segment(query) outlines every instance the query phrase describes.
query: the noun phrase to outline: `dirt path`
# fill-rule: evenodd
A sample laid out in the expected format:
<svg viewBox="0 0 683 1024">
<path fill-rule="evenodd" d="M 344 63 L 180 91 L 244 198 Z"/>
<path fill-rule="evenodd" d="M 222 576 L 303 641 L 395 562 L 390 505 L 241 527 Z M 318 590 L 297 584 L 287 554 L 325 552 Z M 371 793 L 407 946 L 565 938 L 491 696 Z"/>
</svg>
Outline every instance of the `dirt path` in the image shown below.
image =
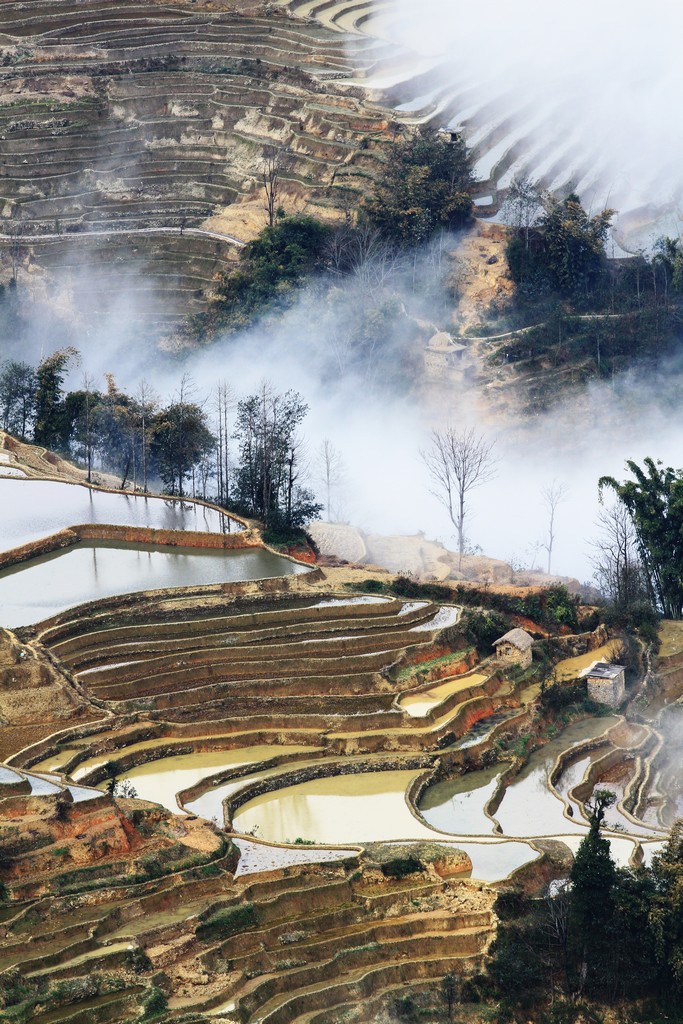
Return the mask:
<svg viewBox="0 0 683 1024">
<path fill-rule="evenodd" d="M 502 226 L 478 221 L 463 237 L 457 249 L 452 255 L 452 269 L 451 280 L 457 291 L 459 298 L 453 317 L 454 323 L 461 335 L 466 335 L 471 328 L 485 320 L 490 304 L 497 299 L 506 299 L 512 294 L 513 285 L 507 274 L 507 262 L 505 258 L 505 230 Z"/>
</svg>

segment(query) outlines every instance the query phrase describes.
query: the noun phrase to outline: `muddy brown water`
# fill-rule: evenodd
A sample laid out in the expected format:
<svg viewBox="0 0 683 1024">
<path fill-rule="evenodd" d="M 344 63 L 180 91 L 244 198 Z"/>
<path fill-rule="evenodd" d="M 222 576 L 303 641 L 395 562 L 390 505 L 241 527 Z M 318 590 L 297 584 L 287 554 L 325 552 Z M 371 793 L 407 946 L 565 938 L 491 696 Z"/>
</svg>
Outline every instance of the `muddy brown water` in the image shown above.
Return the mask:
<svg viewBox="0 0 683 1024">
<path fill-rule="evenodd" d="M 309 571 L 308 567 L 277 555 L 263 548 L 229 549 L 204 549 L 132 544 L 104 541 L 85 541 L 68 549 L 32 559 L 0 572 L 0 624 L 11 628 L 40 621 L 76 605 L 129 592 L 236 582 L 284 576 Z"/>
<path fill-rule="evenodd" d="M 619 641 L 611 640 L 605 644 L 582 655 L 560 661 L 555 667 L 554 672 L 556 679 L 560 681 L 577 678 L 585 669 L 590 667 L 597 661 L 610 661 L 614 652 L 619 646 Z"/>
<path fill-rule="evenodd" d="M 414 694 L 407 694 L 401 697 L 399 701 L 400 707 L 413 717 L 423 717 L 440 704 L 450 695 L 480 684 L 486 681 L 487 675 L 479 673 L 455 678 L 422 692 Z"/>
</svg>

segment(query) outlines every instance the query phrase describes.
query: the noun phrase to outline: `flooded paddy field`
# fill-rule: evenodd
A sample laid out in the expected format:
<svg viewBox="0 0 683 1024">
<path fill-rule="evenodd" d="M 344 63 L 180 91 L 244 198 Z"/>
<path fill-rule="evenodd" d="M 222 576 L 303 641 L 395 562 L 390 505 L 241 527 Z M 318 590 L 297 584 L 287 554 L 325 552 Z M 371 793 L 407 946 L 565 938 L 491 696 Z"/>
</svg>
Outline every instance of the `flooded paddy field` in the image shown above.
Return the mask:
<svg viewBox="0 0 683 1024">
<path fill-rule="evenodd" d="M 141 545 L 104 541 L 84 541 L 68 549 L 35 558 L 0 572 L 0 625 L 14 627 L 36 622 L 80 604 L 125 593 L 170 588 L 197 586 L 284 576 L 308 571 L 308 567 L 279 556 L 262 547 L 230 550 L 185 548 L 170 546 Z"/>
<path fill-rule="evenodd" d="M 475 687 L 485 682 L 487 678 L 486 674 L 476 673 L 469 673 L 449 680 L 441 684 L 421 692 L 402 696 L 399 702 L 400 707 L 413 717 L 424 717 L 446 700 L 450 695 L 458 693 L 471 687 Z"/>
<path fill-rule="evenodd" d="M 234 815 L 233 828 L 242 833 L 255 830 L 260 839 L 281 843 L 301 841 L 325 845 L 334 845 L 409 840 L 422 841 L 447 840 L 451 837 L 437 833 L 412 813 L 406 799 L 406 791 L 419 772 L 407 770 L 365 773 L 358 775 L 333 776 L 280 789 L 249 801 Z M 506 842 L 490 836 L 473 843 L 454 837 L 450 840 L 471 857 L 473 877 L 483 880 L 502 879 L 539 855 L 526 843 Z"/>
<path fill-rule="evenodd" d="M 144 641 L 135 622 L 112 620 L 81 639 L 80 617 L 43 633 L 80 685 L 109 702 L 116 718 L 87 735 L 65 731 L 60 750 L 44 748 L 32 771 L 71 771 L 67 785 L 96 779 L 103 789 L 103 766 L 109 759 L 118 763 L 118 782 L 130 782 L 139 797 L 171 811 L 186 826 L 200 818 L 232 833 L 244 858 L 236 873 L 245 875 L 308 864 L 329 864 L 354 857 L 368 844 L 443 842 L 468 854 L 476 881 L 501 881 L 543 856 L 544 840 L 556 840 L 574 852 L 589 828 L 584 808 L 595 786 L 613 784 L 623 805 L 613 809 L 606 832 L 616 861 L 626 865 L 651 854 L 661 836 L 629 817 L 628 794 L 643 760 L 658 749 L 650 725 L 626 723 L 620 715 L 606 714 L 551 727 L 559 732 L 525 736 L 538 683 L 516 689 L 495 664 L 486 662 L 450 678 L 422 676 L 421 688 L 405 692 L 405 679 L 395 667 L 409 650 L 438 644 L 440 630 L 457 616 L 433 611 L 435 605 L 390 598 L 312 592 L 309 598 L 259 595 L 240 612 L 229 605 L 218 614 L 183 604 L 181 618 L 169 618 L 168 599 L 159 599 L 159 613 L 145 611 L 144 636 L 150 637 L 151 651 L 145 661 Z M 308 569 L 263 549 L 216 551 L 92 542 L 0 574 L 0 601 L 5 580 L 29 583 L 33 572 L 68 568 L 28 586 L 23 600 L 50 602 L 52 587 L 64 604 L 131 589 L 133 578 L 146 590 L 225 580 L 226 566 L 236 566 L 229 580 L 280 576 Z M 609 651 L 603 647 L 561 664 L 569 677 Z M 109 649 L 111 681 L 97 682 L 102 664 L 90 665 L 93 649 L 102 660 Z M 260 570 L 245 576 L 245 562 L 255 560 Z M 212 567 L 208 575 L 193 576 L 194 567 Z M 38 619 L 34 605 L 23 621 Z M 169 563 L 157 576 L 156 560 Z M 83 589 L 69 592 L 73 579 Z M 438 773 L 440 762 L 451 774 Z"/>
<path fill-rule="evenodd" d="M 575 679 L 586 669 L 590 667 L 597 661 L 610 661 L 619 645 L 617 641 L 611 640 L 597 648 L 578 656 L 561 661 L 555 666 L 554 673 L 555 678 L 559 681 Z"/>
<path fill-rule="evenodd" d="M 49 536 L 69 526 L 85 524 L 96 524 L 221 534 L 243 531 L 243 524 L 227 514 L 197 502 L 158 496 L 99 491 L 84 485 L 46 480 L 0 478 L 0 506 L 3 510 L 0 538 L 0 551 L 6 551 Z"/>
<path fill-rule="evenodd" d="M 180 754 L 145 763 L 122 774 L 121 779 L 130 781 L 140 798 L 159 803 L 175 813 L 182 813 L 176 795 L 198 784 L 204 779 L 229 768 L 236 768 L 270 759 L 275 756 L 304 752 L 311 748 L 300 746 L 261 745 L 253 747 L 243 747 L 232 750 L 217 750 L 188 754 Z M 187 804 L 187 810 L 207 818 L 222 820 L 221 799 L 216 799 L 216 791 L 210 789 L 204 798 L 199 798 Z"/>
<path fill-rule="evenodd" d="M 511 835 L 546 836 L 558 833 L 585 832 L 586 824 L 564 816 L 564 804 L 550 787 L 550 773 L 558 756 L 576 744 L 593 739 L 603 734 L 619 720 L 614 717 L 608 717 L 588 719 L 571 725 L 558 736 L 530 755 L 524 767 L 507 786 L 497 807 L 492 807 L 491 812 L 505 834 Z"/>
</svg>

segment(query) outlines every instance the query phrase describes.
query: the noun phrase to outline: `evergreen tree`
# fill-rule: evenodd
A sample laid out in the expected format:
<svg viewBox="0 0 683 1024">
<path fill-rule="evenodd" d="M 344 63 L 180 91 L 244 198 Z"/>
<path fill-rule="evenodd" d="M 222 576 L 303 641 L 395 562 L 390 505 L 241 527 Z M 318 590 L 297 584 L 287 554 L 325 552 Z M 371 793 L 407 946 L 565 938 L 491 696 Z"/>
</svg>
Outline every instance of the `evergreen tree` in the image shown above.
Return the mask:
<svg viewBox="0 0 683 1024">
<path fill-rule="evenodd" d="M 36 394 L 37 380 L 35 370 L 27 363 L 7 359 L 0 370 L 0 422 L 2 429 L 22 439 L 26 437 L 33 418 Z"/>
<path fill-rule="evenodd" d="M 387 238 L 403 248 L 425 243 L 438 228 L 458 229 L 470 219 L 473 206 L 471 191 L 474 182 L 469 154 L 461 137 L 449 141 L 431 129 L 425 128 L 393 143 L 389 151 L 384 173 L 376 180 L 372 196 L 364 204 L 365 213 Z"/>
<path fill-rule="evenodd" d="M 599 487 L 612 489 L 629 514 L 635 530 L 640 554 L 652 598 L 666 618 L 679 619 L 683 616 L 683 471 L 663 466 L 661 462 L 646 457 L 643 468 L 630 459 L 626 465 L 636 479 L 619 483 L 614 477 L 604 476 L 599 481 Z"/>
<path fill-rule="evenodd" d="M 268 530 L 286 534 L 299 529 L 309 520 L 318 516 L 323 506 L 315 501 L 313 493 L 301 484 L 303 446 L 297 432 L 308 410 L 300 395 L 295 391 L 277 392 L 270 384 L 264 384 L 259 393 L 248 397 L 238 403 L 235 436 L 238 442 L 239 459 L 236 477 L 236 494 L 238 507 L 246 514 L 261 519 Z"/>
<path fill-rule="evenodd" d="M 654 942 L 656 959 L 662 969 L 663 981 L 667 989 L 677 1001 L 683 999 L 683 820 L 674 824 L 668 841 L 662 850 L 654 856 L 652 866 L 655 890 L 649 914 L 649 924 Z"/>
<path fill-rule="evenodd" d="M 569 945 L 574 955 L 577 971 L 577 987 L 578 991 L 601 992 L 606 982 L 604 964 L 610 957 L 614 930 L 614 895 L 617 877 L 617 869 L 611 855 L 609 842 L 599 833 L 606 809 L 615 799 L 614 794 L 604 790 L 596 790 L 591 810 L 589 832 L 579 845 L 570 874 L 571 894 L 569 917 Z"/>
<path fill-rule="evenodd" d="M 63 403 L 63 383 L 70 360 L 79 356 L 75 348 L 69 347 L 52 353 L 41 362 L 36 371 L 37 383 L 35 395 L 35 415 L 34 442 L 47 448 L 53 447 L 63 450 L 68 445 L 70 425 L 65 417 L 65 409 Z"/>
<path fill-rule="evenodd" d="M 216 440 L 208 428 L 204 411 L 198 404 L 180 399 L 157 413 L 153 420 L 150 452 L 154 467 L 163 481 L 167 493 L 183 497 L 187 492 L 186 481 L 192 480 L 191 493 L 195 494 L 194 477 L 198 466 L 205 455 L 214 451 Z"/>
</svg>

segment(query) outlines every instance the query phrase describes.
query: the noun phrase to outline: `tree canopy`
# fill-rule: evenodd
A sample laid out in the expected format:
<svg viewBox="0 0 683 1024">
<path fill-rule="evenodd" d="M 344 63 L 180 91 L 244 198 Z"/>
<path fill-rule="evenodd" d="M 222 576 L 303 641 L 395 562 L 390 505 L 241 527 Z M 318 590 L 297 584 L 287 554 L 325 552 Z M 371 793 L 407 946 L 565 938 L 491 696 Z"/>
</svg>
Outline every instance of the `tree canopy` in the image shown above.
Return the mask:
<svg viewBox="0 0 683 1024">
<path fill-rule="evenodd" d="M 642 467 L 630 459 L 625 465 L 635 478 L 621 482 L 610 476 L 603 476 L 599 482 L 600 492 L 605 488 L 612 489 L 629 514 L 636 534 L 637 542 L 651 597 L 665 617 L 675 619 L 683 618 L 683 471 L 664 466 L 661 462 L 647 457 Z"/>
<path fill-rule="evenodd" d="M 565 297 L 590 293 L 598 284 L 605 261 L 605 242 L 614 211 L 607 208 L 591 218 L 574 192 L 561 199 L 549 193 L 540 193 L 526 181 L 523 192 L 511 211 L 514 227 L 508 242 L 507 256 L 511 274 L 515 282 L 539 290 L 551 291 Z"/>
<path fill-rule="evenodd" d="M 323 506 L 316 502 L 313 493 L 301 484 L 303 445 L 298 430 L 308 410 L 300 394 L 292 390 L 282 393 L 265 383 L 258 392 L 238 402 L 235 434 L 239 450 L 239 460 L 236 477 L 236 491 L 237 507 L 245 513 L 261 519 L 272 536 L 286 535 L 302 528 L 306 522 L 318 516 Z"/>
<path fill-rule="evenodd" d="M 373 193 L 365 202 L 364 210 L 370 221 L 378 227 L 384 236 L 400 246 L 406 247 L 426 242 L 439 227 L 453 229 L 461 228 L 470 218 L 473 204 L 471 193 L 473 182 L 470 157 L 463 140 L 459 136 L 452 142 L 430 129 L 424 129 L 400 138 L 391 145 L 383 174 L 376 180 Z"/>
<path fill-rule="evenodd" d="M 620 868 L 614 863 L 609 842 L 602 832 L 604 811 L 614 800 L 613 792 L 597 790 L 589 807 L 590 827 L 575 856 L 568 884 L 560 885 L 543 899 L 529 899 L 514 891 L 501 894 L 496 907 L 501 923 L 492 951 L 491 973 L 507 1003 L 526 1005 L 561 993 L 576 1005 L 577 996 L 610 1000 L 617 998 L 648 998 L 667 1013 L 675 1006 L 680 1007 L 683 992 L 683 822 L 676 822 L 662 850 L 654 855 L 650 867 Z"/>
<path fill-rule="evenodd" d="M 239 267 L 230 274 L 221 276 L 217 283 L 213 314 L 217 322 L 214 326 L 233 329 L 247 326 L 256 316 L 273 308 L 288 306 L 307 275 L 322 267 L 326 241 L 330 233 L 329 227 L 314 218 L 306 216 L 286 217 L 267 227 L 241 250 Z"/>
</svg>

